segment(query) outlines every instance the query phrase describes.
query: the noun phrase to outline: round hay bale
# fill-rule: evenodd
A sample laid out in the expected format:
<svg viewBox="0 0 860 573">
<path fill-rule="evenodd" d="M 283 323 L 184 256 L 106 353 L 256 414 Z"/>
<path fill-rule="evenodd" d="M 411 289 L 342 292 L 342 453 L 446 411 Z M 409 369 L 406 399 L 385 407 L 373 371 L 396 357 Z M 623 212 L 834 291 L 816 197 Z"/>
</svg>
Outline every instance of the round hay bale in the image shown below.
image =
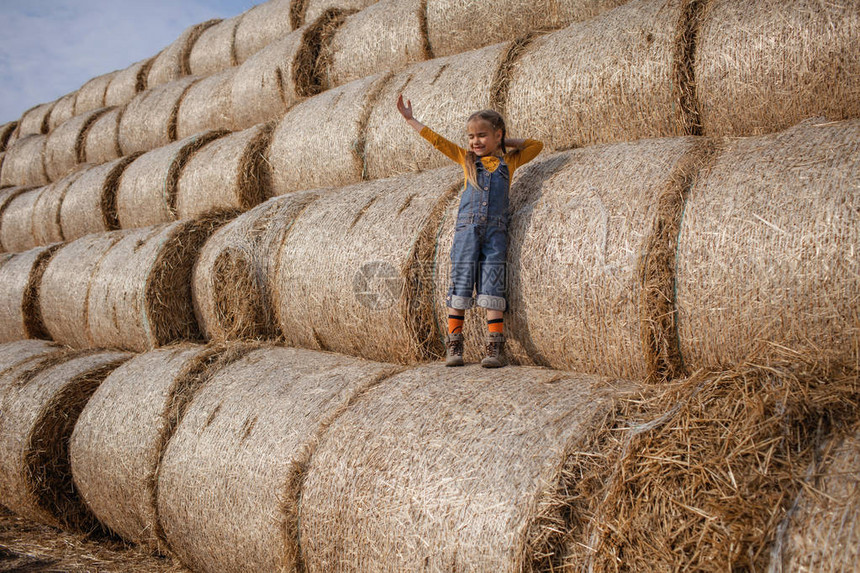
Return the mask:
<svg viewBox="0 0 860 573">
<path fill-rule="evenodd" d="M 126 167 L 117 185 L 116 200 L 117 215 L 121 227 L 125 229 L 142 227 L 176 220 L 176 199 L 177 186 L 183 167 L 194 154 L 208 143 L 224 135 L 225 131 L 210 131 L 198 134 L 143 154 Z"/>
<path fill-rule="evenodd" d="M 186 28 L 178 38 L 155 56 L 150 65 L 147 75 L 147 87 L 151 89 L 176 80 L 191 73 L 190 66 L 190 55 L 196 41 L 205 30 L 219 23 L 221 19 L 212 19 Z"/>
<path fill-rule="evenodd" d="M 687 119 L 677 101 L 675 57 L 678 45 L 676 30 L 686 12 L 683 0 L 633 0 L 596 18 L 535 39 L 523 52 L 508 72 L 505 108 L 510 132 L 526 134 L 542 141 L 551 149 L 562 149 L 598 143 L 624 141 L 686 134 Z"/>
<path fill-rule="evenodd" d="M 41 278 L 48 263 L 59 245 L 49 247 L 40 247 L 21 253 L 12 255 L 0 264 L 0 343 L 27 338 L 47 338 L 47 333 L 41 317 L 39 302 L 39 290 Z"/>
<path fill-rule="evenodd" d="M 561 28 L 572 23 L 591 19 L 606 11 L 625 3 L 627 0 L 503 0 L 490 3 L 465 0 L 426 0 L 426 29 L 433 54 L 438 57 L 452 55 L 495 43 L 514 39 L 532 31 L 541 31 Z"/>
<path fill-rule="evenodd" d="M 506 355 L 513 363 L 538 365 L 578 372 L 637 379 L 675 373 L 681 368 L 673 325 L 673 261 L 684 198 L 707 153 L 708 144 L 693 138 L 674 138 L 595 146 L 540 158 L 518 171 L 512 187 L 505 278 L 508 308 L 505 315 Z M 458 204 L 451 204 L 439 228 L 432 275 L 435 283 L 436 319 L 439 333 L 447 333 L 445 299 L 450 282 L 451 252 Z M 485 311 L 477 308 L 467 312 L 464 328 L 466 361 L 481 361 L 487 330 Z"/>
<path fill-rule="evenodd" d="M 75 114 L 76 116 L 105 107 L 105 102 L 106 92 L 109 85 L 118 72 L 115 71 L 92 78 L 88 81 L 78 90 L 75 102 Z"/>
<path fill-rule="evenodd" d="M 7 203 L 0 216 L 0 243 L 5 252 L 23 252 L 38 245 L 33 230 L 33 215 L 36 202 L 39 196 L 45 188 L 30 189 L 16 195 Z"/>
<path fill-rule="evenodd" d="M 57 100 L 50 113 L 48 120 L 49 133 L 61 125 L 75 116 L 75 104 L 77 96 L 77 91 L 61 97 Z"/>
<path fill-rule="evenodd" d="M 119 142 L 119 132 L 120 120 L 126 108 L 111 108 L 94 120 L 86 132 L 83 147 L 83 161 L 96 165 L 105 163 L 123 156 Z"/>
<path fill-rule="evenodd" d="M 190 74 L 204 77 L 216 74 L 229 68 L 237 65 L 234 43 L 237 28 L 244 14 L 224 20 L 204 30 L 192 47 L 189 58 L 189 66 Z"/>
<path fill-rule="evenodd" d="M 586 436 L 599 429 L 618 401 L 634 391 L 634 386 L 583 375 L 533 368 L 508 368 L 492 373 L 474 365 L 454 370 L 435 363 L 405 371 L 368 390 L 331 424 L 311 457 L 304 476 L 298 516 L 302 563 L 307 571 L 550 571 L 559 557 L 565 522 L 565 501 L 578 476 L 566 471 L 567 456 L 581 448 Z"/>
<path fill-rule="evenodd" d="M 196 394 L 169 443 L 158 474 L 158 514 L 170 549 L 194 571 L 227 572 L 290 570 L 296 563 L 295 532 L 301 471 L 324 429 L 361 392 L 398 370 L 394 367 L 332 354 L 278 347 L 256 350 L 216 373 Z"/>
<path fill-rule="evenodd" d="M 51 356 L 64 351 L 60 346 L 53 342 L 42 340 L 29 339 L 4 343 L 0 344 L 0 380 L 4 381 L 22 365 L 33 365 L 35 361 Z M 4 387 L 6 382 L 0 382 Z"/>
<path fill-rule="evenodd" d="M 93 353 L 72 352 L 41 363 L 14 376 L 5 376 L 0 383 L 3 416 L 0 420 L 0 478 L 3 505 L 23 517 L 53 526 L 90 532 L 96 527 L 96 521 L 78 496 L 72 478 L 68 453 L 68 441 L 80 412 L 103 379 L 115 368 L 131 356 L 126 353 L 104 351 Z"/>
<path fill-rule="evenodd" d="M 47 136 L 43 135 L 28 135 L 20 138 L 6 148 L 3 164 L 3 168 L 0 174 L 0 185 L 5 186 L 44 185 L 49 182 L 44 164 L 44 155 Z"/>
<path fill-rule="evenodd" d="M 140 352 L 181 340 L 199 340 L 200 334 L 194 314 L 191 292 L 192 268 L 202 245 L 215 230 L 227 220 L 225 216 L 212 216 L 205 219 L 185 221 L 123 232 L 123 237 L 106 253 L 103 260 L 91 276 L 87 301 L 87 324 L 92 346 L 107 348 L 121 348 Z"/>
<path fill-rule="evenodd" d="M 118 183 L 126 167 L 141 154 L 135 154 L 103 164 L 85 168 L 80 171 L 77 178 L 67 188 L 60 209 L 60 226 L 64 240 L 73 240 L 89 234 L 119 229 L 116 201 Z"/>
<path fill-rule="evenodd" d="M 73 476 L 80 495 L 102 524 L 125 539 L 155 549 L 165 550 L 156 510 L 157 481 L 156 476 L 159 463 L 166 447 L 187 406 L 197 389 L 220 368 L 240 358 L 252 348 L 247 345 L 235 345 L 229 348 L 185 344 L 178 346 L 155 350 L 136 356 L 112 372 L 100 386 L 81 413 L 70 440 L 69 451 Z"/>
<path fill-rule="evenodd" d="M 704 133 L 711 135 L 756 135 L 782 130 L 808 117 L 823 116 L 835 120 L 860 117 L 860 91 L 857 86 L 860 75 L 860 60 L 857 56 L 857 46 L 860 42 L 860 3 L 856 0 L 840 0 L 823 4 L 812 0 L 768 0 L 751 5 L 740 0 L 719 0 L 707 3 L 700 25 L 695 62 L 696 90 Z"/>
<path fill-rule="evenodd" d="M 211 129 L 232 129 L 232 107 L 231 98 L 233 81 L 239 68 L 230 68 L 219 73 L 202 79 L 190 87 L 182 99 L 177 112 L 176 137 L 180 139 Z"/>
<path fill-rule="evenodd" d="M 49 130 L 49 117 L 56 102 L 50 102 L 35 106 L 24 112 L 18 123 L 16 131 L 16 137 L 21 138 L 29 135 L 40 134 L 46 134 Z"/>
<path fill-rule="evenodd" d="M 370 111 L 383 87 L 390 78 L 390 74 L 382 74 L 354 81 L 346 85 L 331 89 L 306 100 L 293 108 L 280 120 L 274 133 L 268 152 L 268 161 L 272 169 L 273 194 L 280 195 L 302 189 L 341 186 L 361 181 L 364 170 L 364 135 Z M 330 160 L 334 156 L 338 157 L 337 163 Z"/>
<path fill-rule="evenodd" d="M 139 94 L 127 105 L 120 118 L 118 137 L 122 156 L 141 151 L 147 151 L 164 146 L 177 139 L 176 129 L 178 112 L 181 101 L 187 91 L 200 78 L 192 77 L 185 77 L 166 84 L 157 86 Z"/>
<path fill-rule="evenodd" d="M 368 182 L 341 188 L 313 202 L 297 217 L 283 243 L 278 258 L 275 287 L 275 299 L 280 327 L 288 345 L 327 350 L 378 360 L 401 362 L 413 362 L 437 356 L 442 349 L 434 324 L 432 279 L 426 271 L 432 263 L 438 226 L 444 211 L 462 183 L 462 170 L 457 166 L 409 176 Z"/>
<path fill-rule="evenodd" d="M 398 71 L 410 64 L 432 58 L 425 32 L 424 8 L 427 0 L 382 0 L 346 18 L 343 24 L 334 34 L 329 44 L 325 46 L 321 56 L 327 78 L 327 85 L 338 86 L 387 70 Z"/>
<path fill-rule="evenodd" d="M 271 185 L 271 170 L 266 158 L 266 152 L 271 136 L 272 126 L 263 124 L 224 136 L 208 143 L 187 160 L 176 182 L 175 212 L 179 219 L 193 218 L 217 209 L 236 209 L 245 211 L 257 205 L 270 195 Z"/>
<path fill-rule="evenodd" d="M 773 548 L 769 572 L 812 571 L 827 573 L 836 573 L 854 570 L 860 560 L 860 450 L 860 428 L 856 427 L 846 436 L 832 438 L 826 449 L 823 461 L 810 467 L 814 474 L 809 487 L 803 490 L 781 528 L 781 534 Z"/>
<path fill-rule="evenodd" d="M 154 58 L 149 58 L 135 63 L 128 67 L 117 72 L 108 85 L 105 95 L 105 106 L 122 106 L 130 102 L 139 93 L 143 91 L 147 88 L 147 77 L 149 70 Z"/>
<path fill-rule="evenodd" d="M 17 121 L 13 121 L 0 125 L 0 152 L 6 151 L 7 145 L 13 142 L 12 138 L 17 128 L 18 123 Z"/>
<path fill-rule="evenodd" d="M 373 107 L 367 124 L 365 151 L 366 173 L 368 178 L 375 179 L 447 165 L 451 162 L 420 137 L 405 123 L 394 106 L 399 94 L 412 101 L 418 119 L 451 141 L 463 141 L 466 133 L 466 118 L 475 111 L 492 107 L 491 86 L 497 70 L 506 59 L 511 44 L 498 44 L 493 46 L 458 55 L 414 64 L 396 75 L 386 84 Z M 533 133 L 523 132 L 532 137 Z"/>
<path fill-rule="evenodd" d="M 59 343 L 78 348 L 87 348 L 92 346 L 87 324 L 88 298 L 91 277 L 97 269 L 108 251 L 122 236 L 120 232 L 88 235 L 65 245 L 55 253 L 44 272 L 41 283 L 39 302 L 43 321 L 51 338 Z"/>
<path fill-rule="evenodd" d="M 305 24 L 315 21 L 328 10 L 333 8 L 345 11 L 358 11 L 375 4 L 378 0 L 294 0 L 292 9 L 293 27 L 297 28 Z"/>
<path fill-rule="evenodd" d="M 236 63 L 240 65 L 269 44 L 289 34 L 292 30 L 290 19 L 290 10 L 291 0 L 270 0 L 254 6 L 243 14 L 235 32 L 234 47 Z"/>
<path fill-rule="evenodd" d="M 343 20 L 346 14 L 333 8 L 311 24 L 302 27 L 263 48 L 239 67 L 233 83 L 231 96 L 234 128 L 241 129 L 279 118 L 302 97 L 314 95 L 324 89 L 322 73 L 316 64 L 320 50 Z"/>
<path fill-rule="evenodd" d="M 856 272 L 855 246 L 860 242 L 860 196 L 857 192 L 857 173 L 860 166 L 860 120 L 838 123 L 806 123 L 776 135 L 728 141 L 709 171 L 693 186 L 685 210 L 677 250 L 677 293 L 678 329 L 682 357 L 691 370 L 702 368 L 727 368 L 741 363 L 753 353 L 762 361 L 789 350 L 822 363 L 860 365 L 860 322 L 856 319 L 860 279 Z"/>
<path fill-rule="evenodd" d="M 37 245 L 46 245 L 66 240 L 61 223 L 61 208 L 69 188 L 84 171 L 79 170 L 43 188 L 37 198 L 32 210 L 32 234 Z"/>
<path fill-rule="evenodd" d="M 15 198 L 24 193 L 33 189 L 32 187 L 2 187 L 0 190 L 0 230 L 2 230 L 2 216 L 8 206 Z M 5 252 L 6 249 L 2 247 L 2 233 L 0 233 L 0 253 Z"/>
<path fill-rule="evenodd" d="M 238 217 L 214 233 L 202 248 L 193 270 L 192 283 L 192 298 L 197 319 L 205 338 L 218 341 L 241 339 L 274 339 L 280 335 L 275 314 L 272 288 L 278 252 L 295 219 L 309 204 L 320 196 L 320 191 L 306 191 L 274 198 Z"/>
<path fill-rule="evenodd" d="M 81 163 L 85 162 L 85 152 L 84 145 L 88 130 L 99 117 L 109 111 L 111 108 L 101 108 L 78 115 L 59 126 L 48 135 L 45 146 L 45 171 L 50 181 L 56 181 L 74 170 Z"/>
</svg>

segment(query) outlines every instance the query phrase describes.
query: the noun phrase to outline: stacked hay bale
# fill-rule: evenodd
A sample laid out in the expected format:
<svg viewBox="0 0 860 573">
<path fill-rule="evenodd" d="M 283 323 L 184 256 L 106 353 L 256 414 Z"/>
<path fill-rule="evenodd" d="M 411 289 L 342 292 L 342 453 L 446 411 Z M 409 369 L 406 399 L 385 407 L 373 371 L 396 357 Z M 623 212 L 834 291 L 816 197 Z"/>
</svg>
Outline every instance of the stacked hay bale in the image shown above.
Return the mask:
<svg viewBox="0 0 860 573">
<path fill-rule="evenodd" d="M 191 73 L 190 66 L 190 55 L 196 41 L 205 30 L 220 22 L 220 20 L 214 19 L 190 26 L 173 42 L 159 53 L 153 60 L 149 67 L 147 75 L 147 85 L 150 89 L 176 80 Z"/>
<path fill-rule="evenodd" d="M 20 195 L 34 189 L 31 187 L 4 187 L 0 187 L 0 252 L 5 252 L 8 250 L 2 246 L 2 220 L 4 212 L 12 201 Z"/>
<path fill-rule="evenodd" d="M 123 156 L 119 140 L 119 129 L 122 116 L 125 110 L 124 106 L 110 109 L 95 119 L 86 132 L 82 158 L 84 162 L 99 165 Z"/>
<path fill-rule="evenodd" d="M 256 5 L 244 13 L 235 31 L 234 47 L 237 64 L 242 64 L 263 48 L 288 34 L 293 30 L 290 21 L 290 8 L 291 0 L 270 0 Z"/>
<path fill-rule="evenodd" d="M 205 77 L 216 74 L 238 64 L 236 56 L 235 43 L 236 32 L 244 14 L 224 20 L 204 30 L 192 46 L 189 56 L 189 74 Z"/>
<path fill-rule="evenodd" d="M 327 10 L 334 8 L 346 11 L 358 11 L 375 4 L 377 0 L 293 0 L 291 4 L 290 18 L 293 28 L 296 29 L 300 27 L 316 20 Z"/>
<path fill-rule="evenodd" d="M 149 58 L 135 63 L 122 70 L 118 71 L 108 85 L 105 95 L 105 105 L 110 107 L 113 106 L 122 106 L 128 103 L 139 93 L 143 91 L 147 88 L 147 78 L 149 70 L 154 58 Z"/>
<path fill-rule="evenodd" d="M 49 117 L 56 102 L 50 102 L 37 105 L 24 112 L 18 123 L 16 130 L 16 138 L 20 138 L 28 135 L 47 134 L 49 130 Z"/>
<path fill-rule="evenodd" d="M 192 77 L 185 77 L 153 88 L 139 94 L 129 103 L 120 117 L 119 128 L 119 146 L 124 156 L 139 151 L 148 151 L 168 144 L 176 139 L 177 117 L 180 103 L 186 92 L 200 78 Z"/>
<path fill-rule="evenodd" d="M 211 129 L 229 129 L 233 128 L 232 113 L 232 85 L 239 68 L 229 68 L 221 72 L 202 79 L 190 87 L 182 98 L 177 112 L 176 127 L 176 137 L 180 139 Z"/>
<path fill-rule="evenodd" d="M 5 255 L 0 263 L 0 342 L 5 342 L 29 338 L 47 338 L 47 332 L 42 320 L 39 303 L 39 295 L 41 279 L 47 265 L 58 246 L 36 248 L 22 253 Z"/>
<path fill-rule="evenodd" d="M 50 181 L 56 181 L 72 171 L 81 163 L 85 162 L 85 150 L 84 146 L 88 131 L 95 121 L 102 115 L 108 112 L 110 108 L 100 108 L 76 116 L 57 127 L 48 135 L 45 146 L 44 164 L 46 175 Z"/>
<path fill-rule="evenodd" d="M 52 132 L 56 128 L 74 117 L 77 92 L 73 92 L 63 96 L 56 101 L 50 113 L 48 120 L 48 133 Z"/>
<path fill-rule="evenodd" d="M 18 122 L 14 121 L 0 125 L 0 152 L 5 151 L 8 144 L 12 142 L 14 134 L 17 128 Z"/>
<path fill-rule="evenodd" d="M 75 117 L 104 107 L 107 89 L 117 72 L 111 72 L 91 79 L 87 82 L 77 91 L 77 95 L 75 99 Z"/>
<path fill-rule="evenodd" d="M 45 188 L 40 187 L 26 190 L 19 193 L 15 192 L 5 205 L 0 216 L 0 244 L 5 252 L 19 252 L 31 249 L 37 245 L 33 230 L 33 213 L 37 199 Z"/>
<path fill-rule="evenodd" d="M 8 146 L 5 152 L 2 169 L 0 173 L 0 186 L 46 185 L 49 181 L 44 164 L 45 147 L 47 136 L 34 134 L 20 137 L 12 144 Z"/>
<path fill-rule="evenodd" d="M 36 245 L 45 245 L 66 240 L 61 223 L 61 208 L 69 188 L 81 175 L 83 171 L 76 171 L 43 188 L 36 199 L 31 214 L 31 232 Z"/>
</svg>

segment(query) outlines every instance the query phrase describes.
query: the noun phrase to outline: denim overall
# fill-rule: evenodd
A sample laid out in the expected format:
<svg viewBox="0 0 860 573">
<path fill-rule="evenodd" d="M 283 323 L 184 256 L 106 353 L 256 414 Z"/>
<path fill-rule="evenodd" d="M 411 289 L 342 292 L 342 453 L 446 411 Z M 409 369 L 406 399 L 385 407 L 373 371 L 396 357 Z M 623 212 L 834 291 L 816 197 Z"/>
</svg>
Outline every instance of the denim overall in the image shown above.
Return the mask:
<svg viewBox="0 0 860 573">
<path fill-rule="evenodd" d="M 472 289 L 477 288 L 477 306 L 495 310 L 504 311 L 506 307 L 506 272 L 505 268 L 507 247 L 508 197 L 510 174 L 508 166 L 502 158 L 495 171 L 489 172 L 479 157 L 476 162 L 476 172 L 477 188 L 468 179 L 460 201 L 451 253 L 451 282 L 446 300 L 448 306 L 457 309 L 468 309 L 475 305 Z"/>
</svg>

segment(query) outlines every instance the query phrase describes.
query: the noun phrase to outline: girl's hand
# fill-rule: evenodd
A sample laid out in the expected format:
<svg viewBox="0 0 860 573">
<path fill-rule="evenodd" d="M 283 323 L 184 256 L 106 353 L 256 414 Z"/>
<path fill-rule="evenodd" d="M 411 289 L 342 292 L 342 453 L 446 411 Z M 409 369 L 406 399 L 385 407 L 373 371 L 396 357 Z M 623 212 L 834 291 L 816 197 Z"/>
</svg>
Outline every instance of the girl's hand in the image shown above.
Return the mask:
<svg viewBox="0 0 860 573">
<path fill-rule="evenodd" d="M 400 114 L 408 121 L 413 119 L 413 112 L 411 102 L 412 101 L 408 100 L 404 103 L 403 95 L 400 94 L 397 101 L 397 108 Z"/>
</svg>

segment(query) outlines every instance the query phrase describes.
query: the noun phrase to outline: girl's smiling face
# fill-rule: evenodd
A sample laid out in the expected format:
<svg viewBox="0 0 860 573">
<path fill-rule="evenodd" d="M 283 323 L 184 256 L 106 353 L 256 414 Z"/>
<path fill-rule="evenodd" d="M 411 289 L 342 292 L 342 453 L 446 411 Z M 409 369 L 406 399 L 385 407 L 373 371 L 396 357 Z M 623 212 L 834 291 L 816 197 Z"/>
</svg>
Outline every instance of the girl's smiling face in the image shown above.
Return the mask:
<svg viewBox="0 0 860 573">
<path fill-rule="evenodd" d="M 467 130 L 469 146 L 470 150 L 480 157 L 494 154 L 501 147 L 502 139 L 502 129 L 496 129 L 494 130 L 489 122 L 481 118 L 477 118 L 467 122 Z"/>
</svg>

